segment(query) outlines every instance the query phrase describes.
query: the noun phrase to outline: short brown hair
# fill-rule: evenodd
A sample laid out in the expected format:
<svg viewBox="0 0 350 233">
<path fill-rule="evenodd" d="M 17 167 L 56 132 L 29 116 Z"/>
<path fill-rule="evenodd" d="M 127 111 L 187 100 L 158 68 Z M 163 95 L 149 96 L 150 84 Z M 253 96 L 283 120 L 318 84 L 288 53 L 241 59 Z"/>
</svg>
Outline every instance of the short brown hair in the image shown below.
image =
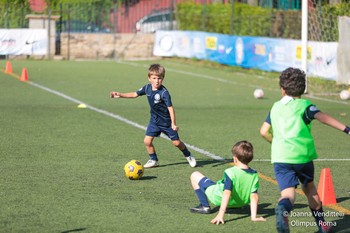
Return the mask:
<svg viewBox="0 0 350 233">
<path fill-rule="evenodd" d="M 245 140 L 241 141 L 240 141 L 235 144 L 234 145 L 232 149 L 232 155 L 238 159 L 241 162 L 246 165 L 253 160 L 253 145 L 249 142 Z"/>
<path fill-rule="evenodd" d="M 150 75 L 155 75 L 159 77 L 164 78 L 165 76 L 165 68 L 159 64 L 154 64 L 150 65 L 150 66 L 148 70 L 148 77 L 152 76 Z"/>
</svg>

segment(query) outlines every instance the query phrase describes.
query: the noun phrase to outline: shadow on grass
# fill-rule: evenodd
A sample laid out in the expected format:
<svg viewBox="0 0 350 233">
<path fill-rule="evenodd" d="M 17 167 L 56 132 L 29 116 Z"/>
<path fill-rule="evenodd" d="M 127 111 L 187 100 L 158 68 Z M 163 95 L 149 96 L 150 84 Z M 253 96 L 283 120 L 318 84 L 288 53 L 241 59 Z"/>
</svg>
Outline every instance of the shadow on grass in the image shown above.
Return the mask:
<svg viewBox="0 0 350 233">
<path fill-rule="evenodd" d="M 150 180 L 158 178 L 155 176 L 143 176 L 138 180 Z"/>
<path fill-rule="evenodd" d="M 350 199 L 350 197 L 340 197 L 342 198 L 338 198 L 336 199 L 337 203 L 339 203 Z M 350 232 L 350 231 L 349 230 L 349 232 Z"/>
<path fill-rule="evenodd" d="M 234 221 L 239 219 L 248 218 L 246 217 L 250 218 L 250 205 L 239 208 L 230 208 L 226 210 L 226 214 L 233 214 L 242 215 L 244 216 L 239 216 L 235 218 L 229 219 L 224 222 L 227 222 Z M 265 218 L 272 216 L 275 214 L 274 209 L 274 207 L 267 208 L 272 205 L 269 203 L 263 203 L 258 205 L 258 211 L 257 215 L 259 216 L 263 216 Z M 218 211 L 220 207 L 215 207 L 212 209 L 212 213 L 214 213 Z"/>
<path fill-rule="evenodd" d="M 350 231 L 350 216 L 348 215 L 344 215 L 343 217 L 337 220 L 333 221 L 333 226 L 334 232 L 349 233 Z"/>
<path fill-rule="evenodd" d="M 87 229 L 85 228 L 76 228 L 78 229 L 73 229 L 65 231 L 60 232 L 62 233 L 66 233 L 77 232 L 84 231 Z"/>
<path fill-rule="evenodd" d="M 225 221 L 227 222 L 245 218 L 250 218 L 250 206 L 248 205 L 240 208 L 230 208 L 226 210 L 226 213 L 229 214 L 233 214 L 244 215 L 238 217 L 227 220 Z M 258 211 L 257 215 L 266 218 L 270 217 L 275 215 L 275 206 L 270 206 L 273 204 L 269 203 L 263 203 L 258 205 Z M 307 207 L 307 205 L 305 204 L 297 204 L 294 206 L 294 210 L 297 209 L 301 209 Z M 212 209 L 212 213 L 214 213 L 218 211 L 220 207 L 215 207 Z"/>
<path fill-rule="evenodd" d="M 197 166 L 195 167 L 201 167 L 211 165 L 214 167 L 220 166 L 229 163 L 233 161 L 231 160 L 220 161 L 214 160 L 197 160 Z M 184 162 L 171 163 L 169 164 L 159 165 L 159 167 L 175 166 L 180 165 L 188 165 L 188 162 L 186 161 L 182 161 Z"/>
</svg>

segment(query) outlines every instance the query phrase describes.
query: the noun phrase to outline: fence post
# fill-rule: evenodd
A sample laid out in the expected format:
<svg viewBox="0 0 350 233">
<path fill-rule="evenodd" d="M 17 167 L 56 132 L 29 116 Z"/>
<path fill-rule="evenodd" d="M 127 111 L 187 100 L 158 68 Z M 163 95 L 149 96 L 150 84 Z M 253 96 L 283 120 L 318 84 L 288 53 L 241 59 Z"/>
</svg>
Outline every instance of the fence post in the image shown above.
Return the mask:
<svg viewBox="0 0 350 233">
<path fill-rule="evenodd" d="M 234 0 L 231 0 L 231 11 L 230 26 L 230 35 L 233 35 L 234 31 Z"/>
<path fill-rule="evenodd" d="M 202 31 L 207 31 L 205 30 L 206 28 L 206 0 L 203 0 L 203 11 L 202 15 L 203 13 L 202 18 Z"/>
<path fill-rule="evenodd" d="M 48 46 L 47 55 L 47 59 L 50 60 L 51 46 L 51 13 L 50 4 L 48 1 L 47 5 L 48 15 L 47 24 L 48 30 L 47 28 L 48 36 Z"/>
</svg>

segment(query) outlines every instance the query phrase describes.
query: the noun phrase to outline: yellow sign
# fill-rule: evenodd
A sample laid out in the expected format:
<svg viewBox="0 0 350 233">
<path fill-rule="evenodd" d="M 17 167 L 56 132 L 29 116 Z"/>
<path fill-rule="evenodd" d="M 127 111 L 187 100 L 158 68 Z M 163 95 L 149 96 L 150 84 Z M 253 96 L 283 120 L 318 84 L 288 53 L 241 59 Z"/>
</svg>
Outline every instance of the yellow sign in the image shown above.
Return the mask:
<svg viewBox="0 0 350 233">
<path fill-rule="evenodd" d="M 296 49 L 296 58 L 297 60 L 301 60 L 302 58 L 302 46 L 297 46 Z M 307 49 L 307 60 L 311 60 L 312 52 L 312 47 L 308 46 Z"/>
<path fill-rule="evenodd" d="M 206 37 L 205 42 L 206 40 L 206 48 L 212 50 L 216 50 L 217 48 L 217 37 Z"/>
</svg>

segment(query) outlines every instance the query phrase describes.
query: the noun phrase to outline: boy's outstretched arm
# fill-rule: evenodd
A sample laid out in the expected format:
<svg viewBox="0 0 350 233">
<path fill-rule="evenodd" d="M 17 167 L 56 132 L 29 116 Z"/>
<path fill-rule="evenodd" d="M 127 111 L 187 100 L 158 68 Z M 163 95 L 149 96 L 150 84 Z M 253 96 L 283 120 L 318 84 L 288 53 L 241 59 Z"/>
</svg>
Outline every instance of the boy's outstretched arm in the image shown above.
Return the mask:
<svg viewBox="0 0 350 233">
<path fill-rule="evenodd" d="M 116 92 L 112 91 L 111 93 L 110 91 L 110 97 L 113 98 L 134 98 L 138 97 L 137 93 L 135 92 L 124 93 Z"/>
<path fill-rule="evenodd" d="M 212 218 L 211 223 L 218 225 L 221 223 L 222 224 L 224 224 L 224 217 L 228 204 L 231 194 L 231 190 L 224 190 L 224 191 L 221 203 L 217 216 L 213 219 Z"/>
<path fill-rule="evenodd" d="M 252 193 L 250 198 L 251 198 L 250 208 L 251 212 L 251 220 L 254 221 L 265 221 L 267 220 L 263 217 L 257 217 L 258 200 L 258 194 L 256 193 Z"/>
<path fill-rule="evenodd" d="M 263 138 L 267 141 L 271 143 L 272 141 L 273 133 L 272 135 L 271 126 L 269 123 L 265 122 L 264 122 L 260 129 L 260 133 Z"/>
<path fill-rule="evenodd" d="M 324 124 L 325 124 L 334 128 L 342 131 L 348 134 L 350 134 L 349 130 L 350 130 L 347 126 L 339 122 L 339 121 L 325 113 L 321 112 L 317 112 L 314 117 L 319 121 Z"/>
</svg>

